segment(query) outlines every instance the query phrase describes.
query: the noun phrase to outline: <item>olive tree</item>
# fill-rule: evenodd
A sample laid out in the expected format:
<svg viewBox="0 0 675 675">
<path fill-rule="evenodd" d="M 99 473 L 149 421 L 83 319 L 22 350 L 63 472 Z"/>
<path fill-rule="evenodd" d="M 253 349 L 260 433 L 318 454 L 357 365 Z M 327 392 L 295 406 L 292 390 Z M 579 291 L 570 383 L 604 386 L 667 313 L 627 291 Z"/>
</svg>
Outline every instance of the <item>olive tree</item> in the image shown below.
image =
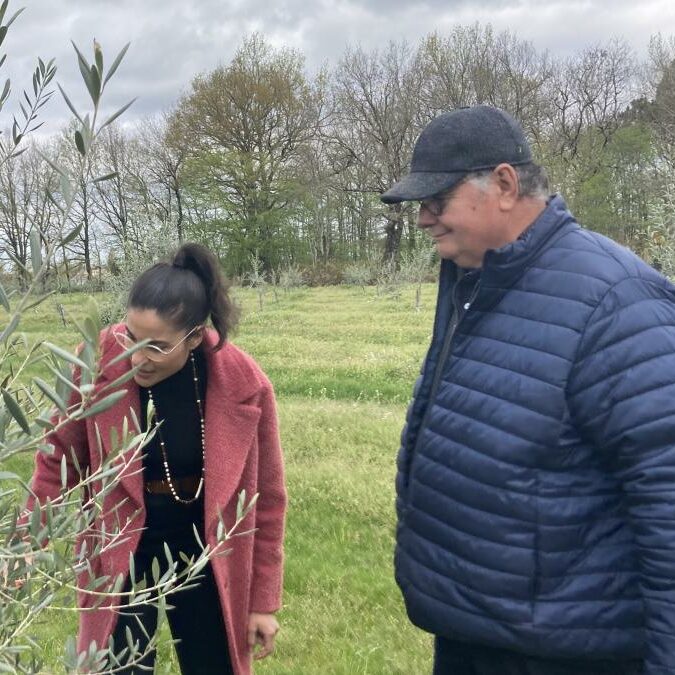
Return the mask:
<svg viewBox="0 0 675 675">
<path fill-rule="evenodd" d="M 83 81 L 92 102 L 89 114 L 80 114 L 64 90 L 60 91 L 76 122 L 70 136 L 78 159 L 67 167 L 45 154 L 44 158 L 57 178 L 57 187 L 45 192 L 58 215 L 47 238 L 36 220 L 30 227 L 27 258 L 13 261 L 25 274 L 26 290 L 14 293 L 0 287 L 0 672 L 33 673 L 43 669 L 41 645 L 34 631 L 47 612 L 74 612 L 74 593 L 90 596 L 89 606 L 117 601 L 126 606 L 142 603 L 165 604 L 167 597 L 193 581 L 214 552 L 207 547 L 177 574 L 177 561 L 167 559 L 167 570 L 144 585 L 133 585 L 128 594 L 120 594 L 125 579 L 94 575 L 90 559 L 120 541 L 129 523 L 115 523 L 115 513 L 103 514 L 113 524 L 101 537 L 88 538 L 90 547 L 77 546 L 82 534 L 100 524 L 105 499 L 132 458 L 137 457 L 150 437 L 130 411 L 119 434 L 110 439 L 110 452 L 95 466 L 81 466 L 74 455 L 63 454 L 60 466 L 61 487 L 57 497 L 40 504 L 22 475 L 12 469 L 20 456 L 54 452 L 50 434 L 104 411 L 125 395 L 124 385 L 136 374 L 133 370 L 99 388 L 94 386 L 100 372 L 98 312 L 93 311 L 77 324 L 82 343 L 74 352 L 48 342 L 31 342 L 19 331 L 26 312 L 46 298 L 37 291 L 56 254 L 82 235 L 83 222 L 74 218 L 78 194 L 84 184 L 89 188 L 114 176 L 92 176 L 91 158 L 101 134 L 130 104 L 102 119 L 102 95 L 126 53 L 128 44 L 105 70 L 102 48 L 94 41 L 93 63 L 75 46 Z M 49 87 L 56 73 L 53 63 L 40 60 L 33 76 L 33 96 L 25 95 L 30 107 L 22 107 L 23 121 L 14 120 L 11 135 L 0 143 L 0 168 L 17 160 L 25 147 L 25 136 L 38 127 L 37 113 L 51 95 Z M 67 671 L 112 672 L 143 657 L 135 643 L 119 646 L 92 644 L 78 654 L 72 637 L 67 642 L 62 664 Z M 227 540 L 247 511 L 246 496 L 240 495 L 237 523 L 219 526 L 219 544 Z M 0 45 L 18 12 L 4 24 L 8 2 L 0 4 Z M 27 374 L 38 361 L 53 375 L 52 382 Z M 0 97 L 1 104 L 9 97 L 10 85 L 7 81 Z"/>
</svg>

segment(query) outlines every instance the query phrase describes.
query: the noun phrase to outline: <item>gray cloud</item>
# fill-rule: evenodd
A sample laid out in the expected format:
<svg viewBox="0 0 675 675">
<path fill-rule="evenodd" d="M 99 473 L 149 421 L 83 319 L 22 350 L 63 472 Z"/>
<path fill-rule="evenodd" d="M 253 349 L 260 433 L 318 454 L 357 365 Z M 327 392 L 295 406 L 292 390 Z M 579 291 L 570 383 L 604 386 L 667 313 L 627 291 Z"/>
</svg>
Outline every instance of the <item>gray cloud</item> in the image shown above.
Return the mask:
<svg viewBox="0 0 675 675">
<path fill-rule="evenodd" d="M 111 111 L 136 95 L 140 99 L 126 117 L 128 122 L 167 108 L 188 88 L 192 77 L 230 59 L 244 36 L 260 30 L 273 45 L 294 47 L 305 53 L 309 69 L 336 63 L 347 45 L 369 48 L 404 39 L 414 44 L 420 37 L 434 30 L 445 34 L 460 24 L 491 23 L 496 30 L 508 29 L 542 49 L 565 55 L 615 36 L 625 36 L 637 51 L 644 54 L 650 36 L 659 31 L 675 33 L 675 4 L 670 0 L 616 0 L 610 4 L 600 0 L 425 0 L 413 3 L 408 0 L 279 0 L 202 0 L 190 3 L 177 0 L 33 0 L 11 29 L 4 47 L 9 56 L 0 77 L 12 76 L 15 101 L 22 88 L 30 87 L 30 74 L 38 56 L 56 58 L 59 69 L 58 78 L 78 106 L 85 108 L 87 99 L 70 42 L 72 37 L 90 58 L 92 37 L 96 37 L 103 46 L 107 63 L 128 40 L 133 43 L 104 100 Z M 53 131 L 68 118 L 63 102 L 55 97 L 44 115 Z M 2 128 L 7 127 L 14 109 L 11 105 L 3 112 Z"/>
</svg>

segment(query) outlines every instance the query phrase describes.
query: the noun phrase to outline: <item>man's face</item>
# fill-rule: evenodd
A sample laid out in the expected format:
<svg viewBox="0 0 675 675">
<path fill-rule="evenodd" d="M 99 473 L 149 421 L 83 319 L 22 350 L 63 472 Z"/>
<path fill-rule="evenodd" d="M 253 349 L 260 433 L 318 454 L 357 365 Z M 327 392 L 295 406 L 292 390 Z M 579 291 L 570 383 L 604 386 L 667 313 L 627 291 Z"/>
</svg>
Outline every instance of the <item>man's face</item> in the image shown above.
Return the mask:
<svg viewBox="0 0 675 675">
<path fill-rule="evenodd" d="M 424 230 L 434 241 L 440 257 L 452 260 L 459 266 L 465 268 L 478 268 L 482 266 L 484 254 L 487 250 L 500 247 L 509 242 L 500 225 L 503 217 L 499 210 L 497 188 L 491 176 L 478 183 L 470 181 L 462 182 L 450 190 L 446 198 L 421 201 L 417 223 L 418 227 Z"/>
</svg>

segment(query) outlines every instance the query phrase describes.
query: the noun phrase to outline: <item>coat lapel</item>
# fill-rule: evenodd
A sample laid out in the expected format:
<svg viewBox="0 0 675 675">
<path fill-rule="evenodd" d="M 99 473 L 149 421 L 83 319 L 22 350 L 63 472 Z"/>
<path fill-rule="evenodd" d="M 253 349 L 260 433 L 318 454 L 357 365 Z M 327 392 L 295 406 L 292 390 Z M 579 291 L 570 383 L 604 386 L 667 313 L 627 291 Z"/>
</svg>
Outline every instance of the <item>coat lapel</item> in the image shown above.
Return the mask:
<svg viewBox="0 0 675 675">
<path fill-rule="evenodd" d="M 113 435 L 117 437 L 118 443 L 122 443 L 125 417 L 130 436 L 139 433 L 135 426 L 134 419 L 140 421 L 140 399 L 139 388 L 133 379 L 115 388 L 101 393 L 101 398 L 115 391 L 126 390 L 126 395 L 109 408 L 90 419 L 90 445 L 93 450 L 98 445 L 97 436 L 100 440 L 105 458 L 114 452 Z M 135 446 L 115 457 L 114 465 L 120 467 L 119 484 L 135 503 L 136 507 L 142 507 L 144 503 L 143 492 L 142 455 L 144 450 Z M 109 361 L 123 351 L 113 340 L 112 344 L 103 344 L 102 367 L 96 386 L 96 391 L 100 392 L 107 385 L 128 371 L 131 363 L 126 359 L 109 366 Z"/>
<path fill-rule="evenodd" d="M 217 526 L 219 514 L 235 495 L 249 452 L 253 446 L 261 411 L 260 407 L 254 404 L 255 395 L 259 390 L 259 385 L 241 372 L 233 357 L 232 348 L 227 344 L 217 352 L 212 351 L 213 336 L 204 339 L 208 371 L 205 426 L 206 432 L 205 465 L 205 507 L 207 516 L 206 529 L 207 534 Z M 225 523 L 229 528 L 235 523 Z"/>
</svg>

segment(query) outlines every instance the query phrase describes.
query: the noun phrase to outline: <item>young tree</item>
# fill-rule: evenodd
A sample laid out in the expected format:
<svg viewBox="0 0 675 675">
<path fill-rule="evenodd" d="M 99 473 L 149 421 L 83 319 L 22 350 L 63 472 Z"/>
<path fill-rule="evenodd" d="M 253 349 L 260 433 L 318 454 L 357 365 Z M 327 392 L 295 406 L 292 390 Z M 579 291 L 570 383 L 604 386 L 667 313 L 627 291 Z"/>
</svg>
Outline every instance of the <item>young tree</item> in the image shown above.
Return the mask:
<svg viewBox="0 0 675 675">
<path fill-rule="evenodd" d="M 87 175 L 88 160 L 102 131 L 123 109 L 101 124 L 97 121 L 102 92 L 126 52 L 126 47 L 105 71 L 101 48 L 95 43 L 93 65 L 77 50 L 82 73 L 93 104 L 92 116 L 80 116 L 64 93 L 64 97 L 79 123 L 72 136 L 81 159 L 71 174 L 62 164 L 47 160 L 59 177 L 59 195 L 49 197 L 58 210 L 59 220 L 44 248 L 40 232 L 30 232 L 29 288 L 21 295 L 9 295 L 0 284 L 0 306 L 6 319 L 0 332 L 0 495 L 0 671 L 26 674 L 41 671 L 40 646 L 31 635 L 32 627 L 49 609 L 72 611 L 73 592 L 88 598 L 87 607 L 114 603 L 122 591 L 123 576 L 110 577 L 94 570 L 91 561 L 103 547 L 115 546 L 128 524 L 116 521 L 115 505 L 106 510 L 106 496 L 148 439 L 130 412 L 118 433 L 99 442 L 107 444 L 108 454 L 101 452 L 99 465 L 84 467 L 73 457 L 62 456 L 60 493 L 53 500 L 21 510 L 20 506 L 32 492 L 19 475 L 10 472 L 8 462 L 20 453 L 50 452 L 50 433 L 108 409 L 125 395 L 124 385 L 135 371 L 94 388 L 98 375 L 99 329 L 96 312 L 86 317 L 79 328 L 83 342 L 75 353 L 47 343 L 28 344 L 16 331 L 25 312 L 43 299 L 34 295 L 57 251 L 79 236 L 84 224 L 80 221 L 72 227 L 71 216 L 76 200 L 76 191 Z M 136 645 L 128 645 L 114 654 L 110 645 L 91 644 L 78 655 L 73 640 L 68 641 L 63 664 L 68 671 L 99 673 L 115 671 L 122 665 L 133 665 L 143 656 Z M 120 604 L 165 604 L 167 596 L 189 583 L 215 552 L 207 548 L 176 578 L 176 561 L 168 560 L 168 570 L 144 588 L 133 587 Z M 53 385 L 37 377 L 27 378 L 25 370 L 39 358 L 56 377 Z M 19 139 L 0 148 L 0 167 L 16 159 Z M 233 534 L 221 522 L 218 539 L 224 541 Z M 240 499 L 237 523 L 246 513 L 245 495 Z M 42 84 L 51 71 L 46 68 L 37 75 L 36 86 Z M 0 7 L 0 25 L 8 8 L 6 0 Z M 0 28 L 0 43 L 11 21 Z"/>
</svg>

